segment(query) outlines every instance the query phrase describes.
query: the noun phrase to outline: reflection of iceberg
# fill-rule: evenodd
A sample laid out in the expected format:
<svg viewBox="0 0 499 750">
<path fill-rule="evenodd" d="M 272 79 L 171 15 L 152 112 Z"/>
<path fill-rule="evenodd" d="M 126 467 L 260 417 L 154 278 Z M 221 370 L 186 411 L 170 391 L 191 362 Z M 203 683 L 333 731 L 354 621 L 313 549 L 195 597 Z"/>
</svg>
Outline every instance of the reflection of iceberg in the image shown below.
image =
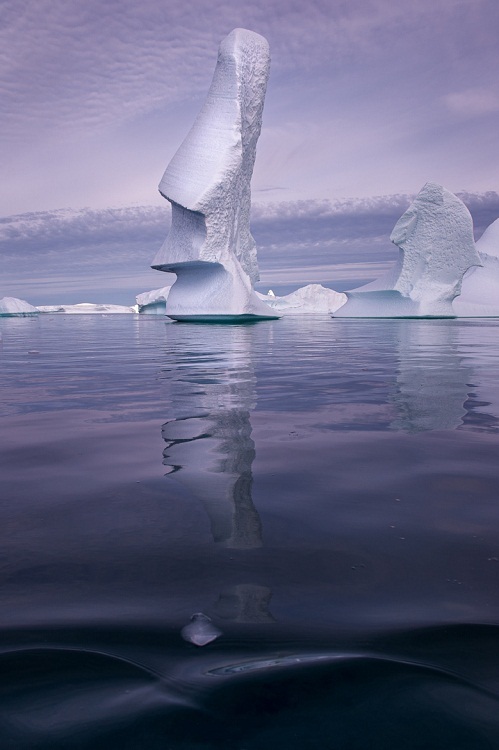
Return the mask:
<svg viewBox="0 0 499 750">
<path fill-rule="evenodd" d="M 182 472 L 177 478 L 200 498 L 209 516 L 214 541 L 236 548 L 249 548 L 261 546 L 261 524 L 251 498 L 251 488 L 252 482 L 251 465 L 255 455 L 248 412 L 229 410 L 211 414 L 207 417 L 176 420 L 163 425 L 162 435 L 167 445 L 164 453 L 166 465 Z"/>
<path fill-rule="evenodd" d="M 464 355 L 459 352 L 459 329 L 450 321 L 428 321 L 422 322 L 412 321 L 405 323 L 401 322 L 398 331 L 398 355 L 397 390 L 393 400 L 397 408 L 398 415 L 391 425 L 394 428 L 412 432 L 432 430 L 452 430 L 462 425 L 466 410 L 464 405 L 468 398 L 469 383 L 472 378 L 470 366 L 465 365 Z"/>
<path fill-rule="evenodd" d="M 215 610 L 218 617 L 225 619 L 229 619 L 236 622 L 255 623 L 275 622 L 275 619 L 269 610 L 270 601 L 273 593 L 266 587 L 253 584 L 241 584 L 229 587 L 221 592 L 219 599 L 215 605 Z"/>
<path fill-rule="evenodd" d="M 390 238 L 399 248 L 399 257 L 395 266 L 384 276 L 347 294 L 348 301 L 335 313 L 335 317 L 455 317 L 452 302 L 460 292 L 463 275 L 471 266 L 480 266 L 480 259 L 474 244 L 472 220 L 469 211 L 461 200 L 438 184 L 427 183 L 395 226 Z"/>
<path fill-rule="evenodd" d="M 262 545 L 261 523 L 251 498 L 252 478 L 251 466 L 255 455 L 254 443 L 251 437 L 250 411 L 255 406 L 255 379 L 249 356 L 249 331 L 245 327 L 223 327 L 214 329 L 210 341 L 210 357 L 200 341 L 201 351 L 193 351 L 191 337 L 188 358 L 179 352 L 176 373 L 172 379 L 172 409 L 177 417 L 163 426 L 162 434 L 166 443 L 164 463 L 181 483 L 190 489 L 201 501 L 209 517 L 214 541 L 232 548 L 255 548 Z M 222 340 L 220 359 L 215 357 L 217 334 Z"/>
</svg>

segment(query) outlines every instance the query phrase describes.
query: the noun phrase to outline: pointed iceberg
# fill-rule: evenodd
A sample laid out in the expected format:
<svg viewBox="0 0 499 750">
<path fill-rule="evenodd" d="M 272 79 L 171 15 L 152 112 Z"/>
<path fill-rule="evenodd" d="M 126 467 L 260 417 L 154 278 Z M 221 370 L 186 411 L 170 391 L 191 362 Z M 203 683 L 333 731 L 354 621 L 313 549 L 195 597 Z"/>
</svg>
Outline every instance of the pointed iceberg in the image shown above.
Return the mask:
<svg viewBox="0 0 499 750">
<path fill-rule="evenodd" d="M 176 320 L 214 321 L 231 319 L 280 318 L 255 295 L 253 284 L 259 279 L 255 243 L 250 231 L 250 184 L 255 158 L 257 141 L 261 130 L 262 114 L 270 63 L 268 42 L 261 36 L 245 29 L 234 29 L 221 43 L 214 75 L 206 101 L 191 130 L 169 164 L 159 186 L 160 193 L 172 204 L 172 226 L 167 239 L 151 265 L 154 269 L 175 273 L 177 278 L 168 295 L 165 314 Z"/>
<path fill-rule="evenodd" d="M 424 186 L 411 205 L 395 225 L 390 238 L 399 248 L 399 257 L 394 268 L 384 276 L 364 286 L 347 293 L 348 301 L 335 313 L 335 317 L 456 317 L 452 302 L 461 292 L 461 284 L 465 272 L 472 267 L 482 265 L 474 242 L 472 218 L 464 203 L 456 196 L 438 184 L 429 182 Z"/>
</svg>

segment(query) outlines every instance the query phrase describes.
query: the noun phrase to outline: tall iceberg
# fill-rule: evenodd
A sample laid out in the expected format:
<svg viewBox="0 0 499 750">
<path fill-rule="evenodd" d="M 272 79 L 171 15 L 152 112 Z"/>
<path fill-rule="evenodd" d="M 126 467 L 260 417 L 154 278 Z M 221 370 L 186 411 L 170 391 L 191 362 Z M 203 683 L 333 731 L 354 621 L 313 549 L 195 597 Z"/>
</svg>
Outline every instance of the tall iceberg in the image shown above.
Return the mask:
<svg viewBox="0 0 499 750">
<path fill-rule="evenodd" d="M 413 202 L 396 224 L 390 237 L 391 241 L 399 247 L 399 257 L 393 269 L 380 278 L 366 285 L 347 293 L 347 303 L 334 313 L 338 317 L 454 317 L 453 301 L 461 292 L 461 285 L 464 273 L 472 267 L 482 265 L 474 242 L 472 218 L 464 203 L 456 196 L 437 183 L 428 182 L 421 190 Z"/>
<path fill-rule="evenodd" d="M 152 263 L 154 269 L 175 273 L 177 278 L 168 296 L 166 314 L 175 320 L 215 320 L 271 318 L 281 317 L 256 296 L 252 286 L 259 278 L 255 243 L 249 228 L 251 199 L 250 186 L 261 122 L 270 62 L 268 42 L 261 36 L 245 29 L 234 29 L 220 44 L 217 63 L 206 101 L 192 128 L 170 162 L 159 185 L 159 191 L 172 205 L 172 225 L 169 235 Z"/>
<path fill-rule="evenodd" d="M 460 317 L 499 317 L 499 218 L 486 229 L 482 236 L 475 244 L 480 256 L 482 266 L 469 269 L 463 278 L 461 295 L 454 300 L 453 305 L 455 314 Z"/>
</svg>

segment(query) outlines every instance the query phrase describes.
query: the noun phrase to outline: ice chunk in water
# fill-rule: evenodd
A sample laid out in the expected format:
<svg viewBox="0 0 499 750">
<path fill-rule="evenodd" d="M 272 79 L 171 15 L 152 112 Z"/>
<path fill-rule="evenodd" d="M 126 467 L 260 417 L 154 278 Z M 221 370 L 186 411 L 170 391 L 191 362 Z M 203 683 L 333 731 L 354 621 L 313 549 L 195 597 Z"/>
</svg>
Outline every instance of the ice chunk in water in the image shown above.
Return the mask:
<svg viewBox="0 0 499 750">
<path fill-rule="evenodd" d="M 204 646 L 218 638 L 222 633 L 212 622 L 210 618 L 202 613 L 194 613 L 191 618 L 191 622 L 182 628 L 181 633 L 183 639 L 198 646 Z"/>
</svg>

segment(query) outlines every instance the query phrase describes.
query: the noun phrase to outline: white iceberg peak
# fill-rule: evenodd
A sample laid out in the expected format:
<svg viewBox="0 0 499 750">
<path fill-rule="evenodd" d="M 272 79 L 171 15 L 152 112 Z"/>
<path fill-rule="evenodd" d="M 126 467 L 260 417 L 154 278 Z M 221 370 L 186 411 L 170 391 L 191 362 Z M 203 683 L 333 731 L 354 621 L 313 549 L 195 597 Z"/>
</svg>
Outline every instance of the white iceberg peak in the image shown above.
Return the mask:
<svg viewBox="0 0 499 750">
<path fill-rule="evenodd" d="M 429 182 L 422 189 L 413 202 L 394 227 L 390 238 L 400 249 L 399 257 L 394 268 L 384 276 L 364 286 L 347 293 L 348 302 L 334 314 L 339 317 L 455 317 L 452 301 L 460 294 L 463 276 L 470 267 L 482 265 L 475 246 L 471 215 L 462 200 L 438 184 Z"/>
<path fill-rule="evenodd" d="M 213 79 L 206 101 L 193 126 L 171 161 L 159 185 L 160 192 L 172 204 L 172 226 L 167 239 L 151 265 L 155 269 L 175 273 L 177 278 L 168 296 L 166 314 L 176 320 L 204 320 L 278 317 L 256 296 L 252 284 L 259 279 L 255 243 L 249 229 L 251 193 L 250 186 L 261 122 L 270 62 L 268 43 L 262 36 L 244 29 L 234 29 L 221 43 Z"/>
</svg>

